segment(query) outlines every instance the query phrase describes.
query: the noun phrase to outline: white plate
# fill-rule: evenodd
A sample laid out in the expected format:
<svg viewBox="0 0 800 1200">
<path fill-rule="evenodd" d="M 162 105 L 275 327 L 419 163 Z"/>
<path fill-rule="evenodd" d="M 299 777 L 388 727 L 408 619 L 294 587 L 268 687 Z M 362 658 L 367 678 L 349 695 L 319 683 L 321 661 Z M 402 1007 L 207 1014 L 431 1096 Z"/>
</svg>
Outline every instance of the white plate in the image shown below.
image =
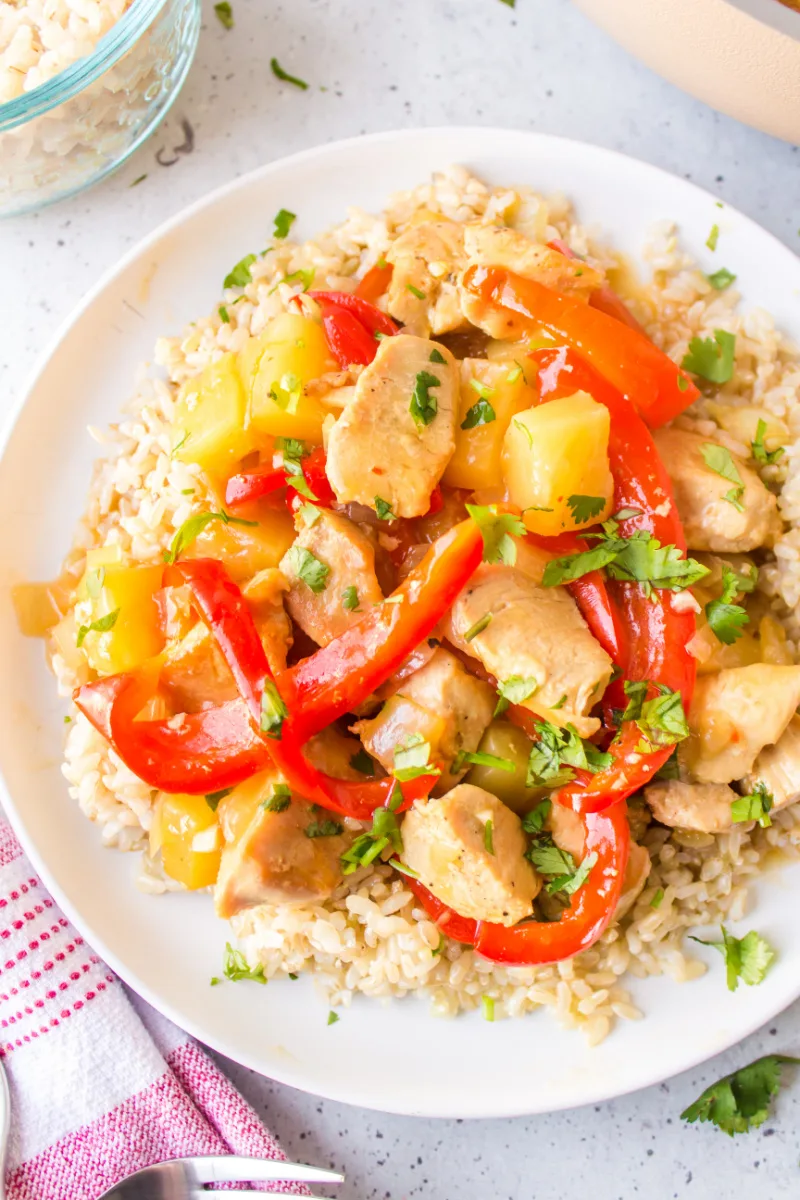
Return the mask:
<svg viewBox="0 0 800 1200">
<path fill-rule="evenodd" d="M 764 984 L 727 993 L 718 957 L 707 951 L 712 969 L 702 981 L 681 986 L 666 978 L 637 984 L 634 991 L 647 1020 L 622 1024 L 598 1049 L 588 1050 L 581 1034 L 561 1032 L 546 1013 L 487 1025 L 477 1014 L 446 1022 L 430 1018 L 426 1002 L 356 1002 L 333 1027 L 309 981 L 209 986 L 209 978 L 219 971 L 226 933 L 207 896 L 146 897 L 133 888 L 134 858 L 102 850 L 96 831 L 69 799 L 59 770 L 63 710 L 43 661 L 41 645 L 19 637 L 7 590 L 11 582 L 54 575 L 81 509 L 95 448 L 84 427 L 113 421 L 131 389 L 135 365 L 151 356 L 154 339 L 211 309 L 229 266 L 266 239 L 273 214 L 282 206 L 301 214 L 295 232 L 303 238 L 342 218 L 349 204 L 379 211 L 390 191 L 416 184 L 447 164 L 461 161 L 493 184 L 525 183 L 574 197 L 582 220 L 602 226 L 622 249 L 636 255 L 651 222 L 669 216 L 680 221 L 684 242 L 709 266 L 734 269 L 748 302 L 768 307 L 796 335 L 800 264 L 787 249 L 744 217 L 682 180 L 605 150 L 529 133 L 483 129 L 394 132 L 327 146 L 269 165 L 193 206 L 149 237 L 100 282 L 62 331 L 23 398 L 0 465 L 0 660 L 4 667 L 0 705 L 0 754 L 12 823 L 52 892 L 85 935 L 127 982 L 178 1024 L 229 1057 L 288 1084 L 339 1100 L 388 1111 L 433 1116 L 481 1117 L 533 1113 L 597 1101 L 651 1084 L 722 1051 L 776 1014 L 800 994 L 800 944 L 794 912 L 800 898 L 800 867 L 772 872 L 760 896 L 753 921 L 780 953 Z M 713 223 L 720 224 L 719 250 L 712 256 L 703 246 Z"/>
</svg>

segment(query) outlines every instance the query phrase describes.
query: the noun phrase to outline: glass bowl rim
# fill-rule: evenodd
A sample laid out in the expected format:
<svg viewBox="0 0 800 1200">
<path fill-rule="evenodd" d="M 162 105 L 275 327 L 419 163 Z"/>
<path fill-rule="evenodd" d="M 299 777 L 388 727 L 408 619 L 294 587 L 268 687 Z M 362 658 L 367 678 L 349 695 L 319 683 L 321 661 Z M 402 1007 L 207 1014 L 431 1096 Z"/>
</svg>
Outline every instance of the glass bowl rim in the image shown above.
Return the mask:
<svg viewBox="0 0 800 1200">
<path fill-rule="evenodd" d="M 169 0 L 133 0 L 132 4 L 122 16 L 100 40 L 91 53 L 80 58 L 30 91 L 0 105 L 0 133 L 9 130 L 45 113 L 72 98 L 91 84 L 117 62 L 135 44 Z M 197 5 L 201 0 L 183 0 L 188 4 Z"/>
</svg>

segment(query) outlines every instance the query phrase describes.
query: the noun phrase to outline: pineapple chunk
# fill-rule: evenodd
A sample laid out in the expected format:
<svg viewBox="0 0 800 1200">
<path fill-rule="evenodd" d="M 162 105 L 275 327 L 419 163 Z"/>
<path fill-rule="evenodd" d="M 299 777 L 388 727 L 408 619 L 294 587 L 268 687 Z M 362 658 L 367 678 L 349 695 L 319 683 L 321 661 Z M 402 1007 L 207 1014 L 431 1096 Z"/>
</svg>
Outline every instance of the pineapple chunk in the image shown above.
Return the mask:
<svg viewBox="0 0 800 1200">
<path fill-rule="evenodd" d="M 183 554 L 187 558 L 201 558 L 208 557 L 221 560 L 232 578 L 238 583 L 250 579 L 260 571 L 277 566 L 295 539 L 294 523 L 288 511 L 276 510 L 271 512 L 255 525 L 242 525 L 217 521 L 210 522 Z"/>
<path fill-rule="evenodd" d="M 512 417 L 531 407 L 536 401 L 535 391 L 527 385 L 522 367 L 514 362 L 489 361 L 477 359 L 466 359 L 461 362 L 460 407 L 455 451 L 444 473 L 443 482 L 451 487 L 468 489 L 473 491 L 501 486 L 503 440 Z M 494 414 L 494 419 L 467 429 L 463 427 L 464 420 L 490 416 L 489 408 Z"/>
<path fill-rule="evenodd" d="M 503 449 L 503 471 L 510 500 L 523 510 L 523 518 L 528 529 L 545 537 L 584 528 L 609 517 L 613 507 L 613 481 L 608 460 L 608 445 L 610 422 L 608 410 L 585 392 L 577 392 L 528 410 L 514 417 L 506 431 Z"/>
<path fill-rule="evenodd" d="M 209 365 L 195 378 L 184 384 L 177 400 L 172 428 L 175 457 L 187 462 L 194 462 L 213 475 L 228 475 L 236 463 L 256 448 L 253 432 L 246 428 L 246 393 L 239 375 L 236 356 L 231 352 Z"/>
<path fill-rule="evenodd" d="M 203 796 L 161 793 L 157 802 L 150 834 L 150 852 L 153 856 L 160 850 L 164 872 L 191 890 L 212 886 L 216 880 L 221 859 L 222 839 L 216 815 Z"/>
<path fill-rule="evenodd" d="M 102 557 L 110 557 L 109 551 L 95 551 L 87 554 L 87 568 L 77 592 L 78 598 L 75 608 L 76 634 L 90 667 L 102 676 L 131 670 L 162 650 L 164 641 L 156 595 L 162 586 L 163 566 L 127 566 L 120 562 L 103 564 Z"/>
<path fill-rule="evenodd" d="M 276 317 L 261 334 L 250 339 L 239 355 L 239 368 L 247 396 L 248 420 L 256 434 L 293 437 L 317 444 L 322 443 L 322 424 L 329 411 L 317 398 L 305 394 L 305 385 L 326 373 L 337 369 L 337 365 L 331 358 L 323 329 L 316 321 L 302 315 L 288 313 Z"/>
</svg>

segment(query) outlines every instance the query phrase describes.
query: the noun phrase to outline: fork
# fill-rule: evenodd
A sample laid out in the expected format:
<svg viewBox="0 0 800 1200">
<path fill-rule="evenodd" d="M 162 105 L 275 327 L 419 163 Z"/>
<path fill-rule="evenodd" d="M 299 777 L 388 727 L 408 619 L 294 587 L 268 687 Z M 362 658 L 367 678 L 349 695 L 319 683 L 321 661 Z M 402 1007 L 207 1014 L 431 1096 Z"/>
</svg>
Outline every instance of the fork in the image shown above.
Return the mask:
<svg viewBox="0 0 800 1200">
<path fill-rule="evenodd" d="M 281 1194 L 273 1191 L 237 1190 L 232 1192 L 227 1190 L 205 1189 L 203 1184 L 239 1182 L 288 1182 L 299 1181 L 331 1185 L 343 1182 L 344 1176 L 336 1172 L 303 1164 L 289 1163 L 238 1156 L 203 1156 L 170 1160 L 142 1169 L 130 1175 L 103 1193 L 97 1200 L 202 1200 L 206 1197 L 233 1197 L 254 1200 L 263 1196 Z"/>
</svg>

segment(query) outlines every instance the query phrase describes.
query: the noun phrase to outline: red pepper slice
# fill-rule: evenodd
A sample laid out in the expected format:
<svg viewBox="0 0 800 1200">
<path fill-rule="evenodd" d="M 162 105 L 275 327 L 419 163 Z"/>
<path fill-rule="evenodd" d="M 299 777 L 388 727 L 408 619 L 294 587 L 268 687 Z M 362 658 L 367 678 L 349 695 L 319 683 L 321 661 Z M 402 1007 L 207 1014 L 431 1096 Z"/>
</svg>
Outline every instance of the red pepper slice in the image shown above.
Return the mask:
<svg viewBox="0 0 800 1200">
<path fill-rule="evenodd" d="M 303 475 L 308 486 L 314 497 L 313 504 L 330 509 L 336 498 L 326 473 L 326 455 L 323 447 L 317 447 L 301 460 Z M 287 501 L 291 509 L 295 510 L 300 504 L 308 499 L 296 490 L 289 481 L 287 492 Z"/>
<path fill-rule="evenodd" d="M 282 673 L 276 683 L 291 713 L 290 725 L 293 736 L 301 743 L 359 705 L 396 670 L 414 648 L 428 636 L 478 566 L 482 557 L 482 536 L 472 519 L 460 523 L 433 544 L 425 557 L 392 594 L 331 643 Z"/>
<path fill-rule="evenodd" d="M 276 467 L 270 465 L 250 469 L 233 476 L 228 481 L 226 486 L 225 503 L 228 508 L 234 508 L 250 503 L 287 486 L 287 503 L 294 509 L 300 501 L 306 499 L 291 484 L 292 475 L 288 475 L 284 466 Z M 307 486 L 315 497 L 314 502 L 323 507 L 330 507 L 336 499 L 326 474 L 326 456 L 323 447 L 317 447 L 299 461 Z"/>
<path fill-rule="evenodd" d="M 618 804 L 604 812 L 586 814 L 584 818 L 585 830 L 584 856 L 598 855 L 586 881 L 571 898 L 571 905 L 556 922 L 526 921 L 511 927 L 485 922 L 478 923 L 475 950 L 492 961 L 521 965 L 545 964 L 563 960 L 585 950 L 598 939 L 609 925 L 622 891 L 630 841 L 628 821 L 624 806 Z"/>
<path fill-rule="evenodd" d="M 367 271 L 359 283 L 355 295 L 373 304 L 388 290 L 391 282 L 393 271 L 392 265 L 384 261 L 380 261 Z"/>
<path fill-rule="evenodd" d="M 463 275 L 463 286 L 484 301 L 506 310 L 509 318 L 508 337 L 513 338 L 544 328 L 559 344 L 563 343 L 586 358 L 602 376 L 626 398 L 651 427 L 656 427 L 675 417 L 699 397 L 699 391 L 679 367 L 642 334 L 619 321 L 579 301 L 501 268 L 471 266 Z"/>
<path fill-rule="evenodd" d="M 644 334 L 642 327 L 619 296 L 613 291 L 609 285 L 605 284 L 592 293 L 589 300 L 590 306 Z M 549 247 L 560 252 L 567 258 L 574 259 L 579 257 L 562 239 L 554 239 L 548 243 Z"/>
<path fill-rule="evenodd" d="M 311 292 L 310 296 L 320 305 L 324 329 L 330 350 L 342 368 L 355 364 L 370 364 L 375 357 L 378 347 L 377 332 L 390 337 L 398 332 L 398 328 L 390 318 L 365 300 L 355 295 L 338 292 Z"/>
<path fill-rule="evenodd" d="M 615 510 L 636 509 L 641 514 L 621 522 L 621 533 L 627 537 L 640 528 L 650 531 L 664 545 L 672 544 L 685 553 L 686 544 L 670 481 L 648 429 L 624 399 L 589 364 L 564 348 L 535 351 L 530 357 L 538 366 L 543 401 L 583 389 L 610 410 L 609 459 L 615 482 Z M 681 693 L 685 711 L 689 711 L 697 664 L 685 648 L 695 632 L 694 613 L 674 611 L 670 592 L 654 589 L 649 598 L 639 584 L 610 581 L 608 588 L 621 613 L 626 634 L 622 657 L 617 660 L 627 678 L 663 684 Z M 582 812 L 600 811 L 646 784 L 672 753 L 672 745 L 645 755 L 636 751 L 642 735 L 635 723 L 629 723 L 608 749 L 615 759 L 613 766 L 593 776 L 585 787 L 576 781 L 557 791 L 555 799 Z"/>
<path fill-rule="evenodd" d="M 410 876 L 404 876 L 404 886 L 414 893 L 427 914 L 447 937 L 465 944 L 474 945 L 477 936 L 478 922 L 461 916 L 441 901 L 418 880 Z"/>
</svg>

